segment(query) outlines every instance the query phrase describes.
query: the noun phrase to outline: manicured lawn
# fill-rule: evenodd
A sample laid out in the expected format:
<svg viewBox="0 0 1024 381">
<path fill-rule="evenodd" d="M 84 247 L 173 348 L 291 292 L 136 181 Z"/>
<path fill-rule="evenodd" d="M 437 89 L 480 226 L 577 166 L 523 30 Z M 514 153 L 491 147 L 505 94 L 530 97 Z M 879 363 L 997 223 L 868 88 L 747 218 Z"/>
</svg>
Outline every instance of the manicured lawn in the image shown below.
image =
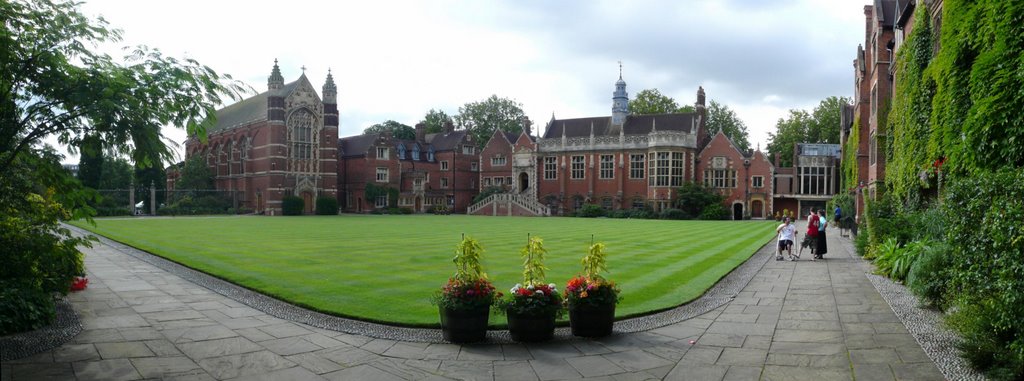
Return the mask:
<svg viewBox="0 0 1024 381">
<path fill-rule="evenodd" d="M 415 326 L 437 326 L 437 308 L 430 303 L 430 297 L 455 270 L 451 260 L 462 233 L 474 237 L 484 246 L 484 268 L 501 292 L 521 281 L 520 248 L 525 245 L 528 233 L 542 237 L 549 254 L 547 280 L 562 289 L 566 280 L 580 271 L 580 261 L 593 237 L 607 244 L 609 278 L 620 284 L 623 291 L 616 315 L 622 317 L 671 308 L 695 299 L 774 236 L 774 222 L 752 221 L 678 221 L 564 218 L 537 218 L 415 215 L 409 216 L 347 215 L 295 217 L 204 217 L 97 219 L 95 228 L 84 223 L 75 223 L 108 237 L 233 282 L 303 306 L 341 316 Z M 492 316 L 491 324 L 504 324 L 504 316 Z"/>
</svg>

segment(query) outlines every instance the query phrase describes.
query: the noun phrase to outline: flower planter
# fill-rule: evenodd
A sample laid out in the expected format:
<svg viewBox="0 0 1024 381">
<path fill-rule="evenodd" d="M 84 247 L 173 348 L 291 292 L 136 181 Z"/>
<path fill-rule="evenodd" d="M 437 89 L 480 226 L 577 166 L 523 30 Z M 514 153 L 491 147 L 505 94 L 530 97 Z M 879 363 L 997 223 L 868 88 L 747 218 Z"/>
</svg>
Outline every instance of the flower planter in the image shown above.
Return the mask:
<svg viewBox="0 0 1024 381">
<path fill-rule="evenodd" d="M 555 327 L 556 311 L 549 313 L 536 315 L 528 314 L 518 314 L 511 311 L 506 311 L 509 331 L 513 340 L 520 342 L 533 342 L 546 341 L 552 339 Z"/>
<path fill-rule="evenodd" d="M 444 339 L 454 343 L 464 343 L 482 341 L 486 339 L 489 314 L 489 305 L 471 310 L 452 310 L 443 308 L 439 308 L 441 326 Z"/>
<path fill-rule="evenodd" d="M 615 308 L 615 304 L 597 306 L 585 305 L 570 305 L 568 309 L 572 334 L 575 336 L 586 337 L 603 337 L 611 334 L 613 329 Z"/>
</svg>

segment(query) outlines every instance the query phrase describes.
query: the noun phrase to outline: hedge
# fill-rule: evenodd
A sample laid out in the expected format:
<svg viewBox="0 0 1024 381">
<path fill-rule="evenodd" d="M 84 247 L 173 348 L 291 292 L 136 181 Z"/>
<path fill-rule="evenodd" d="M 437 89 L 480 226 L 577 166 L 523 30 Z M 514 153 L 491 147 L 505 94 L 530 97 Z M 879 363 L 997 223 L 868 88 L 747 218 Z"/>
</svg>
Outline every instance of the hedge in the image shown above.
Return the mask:
<svg viewBox="0 0 1024 381">
<path fill-rule="evenodd" d="M 334 215 L 338 214 L 338 202 L 336 198 L 332 197 L 327 197 L 321 196 L 316 199 L 316 215 Z"/>
<path fill-rule="evenodd" d="M 301 197 L 295 196 L 286 196 L 282 198 L 282 211 L 283 215 L 302 215 L 305 206 L 304 201 Z"/>
</svg>

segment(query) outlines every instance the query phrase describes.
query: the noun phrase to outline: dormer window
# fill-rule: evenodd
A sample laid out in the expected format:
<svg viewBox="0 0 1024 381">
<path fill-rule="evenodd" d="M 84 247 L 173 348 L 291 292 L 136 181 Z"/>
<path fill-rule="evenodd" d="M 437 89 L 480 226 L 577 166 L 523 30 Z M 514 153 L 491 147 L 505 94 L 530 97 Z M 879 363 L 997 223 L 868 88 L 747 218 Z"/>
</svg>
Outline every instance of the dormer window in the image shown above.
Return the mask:
<svg viewBox="0 0 1024 381">
<path fill-rule="evenodd" d="M 376 158 L 380 160 L 384 160 L 388 159 L 389 155 L 389 151 L 388 147 L 377 147 L 376 150 Z"/>
<path fill-rule="evenodd" d="M 433 148 L 432 147 L 428 150 L 427 161 L 432 162 L 436 161 L 435 160 L 435 156 Z"/>
<path fill-rule="evenodd" d="M 399 145 L 398 148 L 398 157 L 400 160 L 404 160 L 406 157 L 406 148 L 403 146 L 405 145 Z"/>
<path fill-rule="evenodd" d="M 420 160 L 420 152 L 419 147 L 418 145 L 414 145 L 412 151 L 412 159 L 417 161 Z"/>
<path fill-rule="evenodd" d="M 463 148 L 462 153 L 466 155 L 472 155 L 475 153 L 475 149 L 473 146 L 469 145 L 465 145 L 461 148 Z"/>
</svg>

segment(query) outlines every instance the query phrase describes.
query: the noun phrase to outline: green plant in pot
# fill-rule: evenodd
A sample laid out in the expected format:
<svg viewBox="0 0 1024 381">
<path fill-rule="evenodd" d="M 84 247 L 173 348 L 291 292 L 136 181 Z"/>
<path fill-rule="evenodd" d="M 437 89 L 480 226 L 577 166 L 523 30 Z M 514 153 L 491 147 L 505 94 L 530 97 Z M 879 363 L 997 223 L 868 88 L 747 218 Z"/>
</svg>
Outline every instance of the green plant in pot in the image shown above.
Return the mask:
<svg viewBox="0 0 1024 381">
<path fill-rule="evenodd" d="M 508 324 L 508 329 L 513 340 L 523 342 L 533 342 L 550 340 L 553 336 L 556 318 L 563 313 L 561 296 L 557 290 L 555 284 L 546 284 L 544 280 L 546 268 L 543 264 L 544 256 L 547 252 L 543 245 L 542 239 L 538 237 L 530 237 L 526 246 L 520 251 L 524 260 L 523 283 L 517 284 L 510 290 L 510 295 L 499 300 L 500 311 L 506 313 Z"/>
<path fill-rule="evenodd" d="M 581 261 L 583 268 L 583 274 L 570 279 L 567 283 L 565 291 L 565 299 L 569 312 L 572 334 L 576 336 L 589 337 L 599 337 L 606 336 L 612 333 L 615 311 L 615 307 L 619 300 L 618 294 L 620 290 L 615 283 L 606 279 L 600 275 L 600 271 L 607 271 L 606 262 L 605 244 L 599 242 L 591 245 L 586 256 Z"/>
<path fill-rule="evenodd" d="M 478 242 L 470 237 L 464 237 L 456 248 L 456 254 L 453 260 L 457 271 L 434 297 L 433 301 L 439 308 L 442 333 L 445 340 L 457 343 L 483 341 L 486 336 L 490 307 L 501 294 L 495 292 L 495 288 L 483 271 L 481 259 L 484 250 Z"/>
</svg>

